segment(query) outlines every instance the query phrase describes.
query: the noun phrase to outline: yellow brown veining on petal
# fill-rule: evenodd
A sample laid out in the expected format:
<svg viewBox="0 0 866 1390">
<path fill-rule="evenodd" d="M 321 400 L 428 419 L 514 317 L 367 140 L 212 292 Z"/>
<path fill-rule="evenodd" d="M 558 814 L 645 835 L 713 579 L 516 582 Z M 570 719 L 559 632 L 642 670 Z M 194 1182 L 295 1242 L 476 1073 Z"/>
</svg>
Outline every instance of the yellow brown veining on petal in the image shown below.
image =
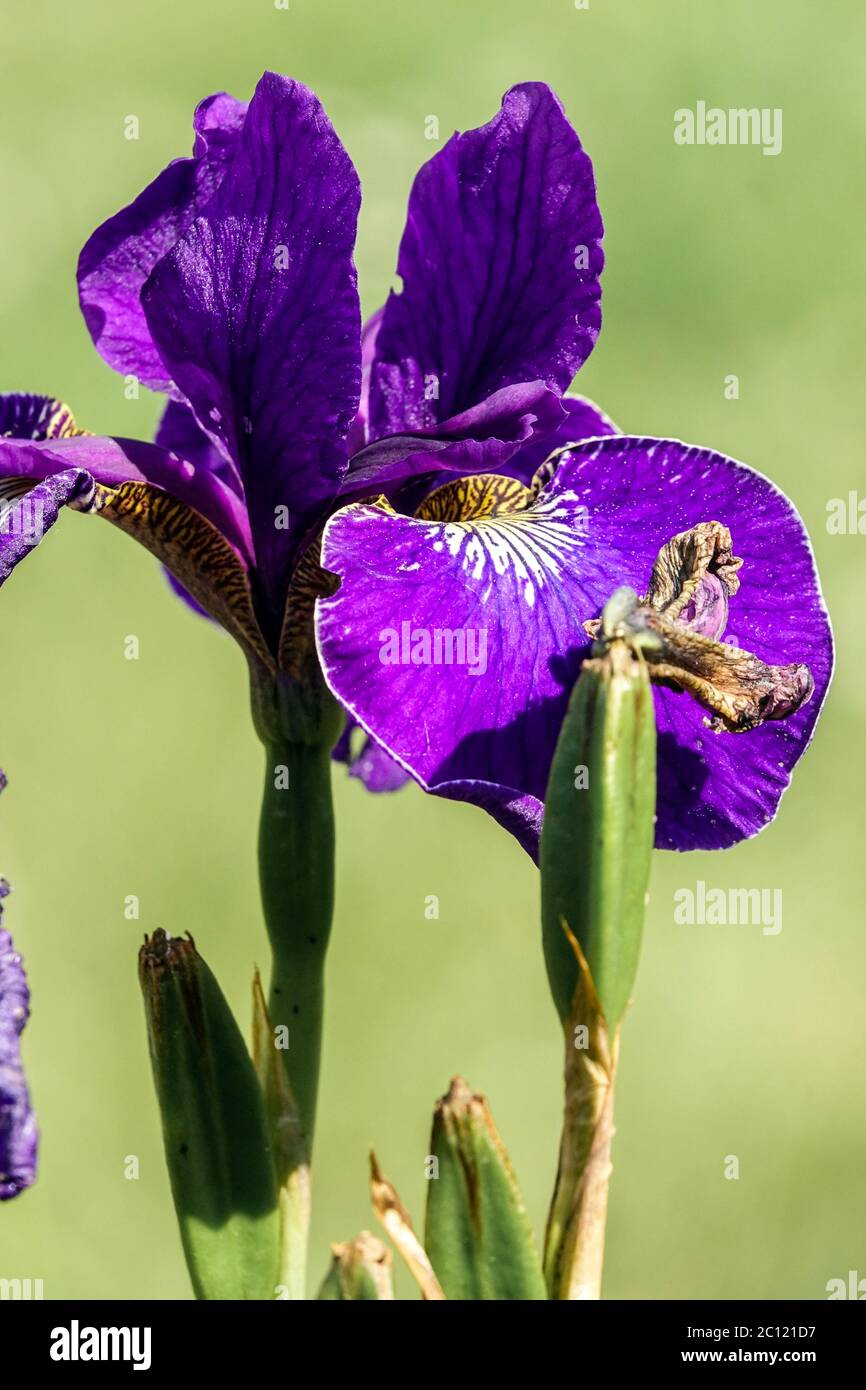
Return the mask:
<svg viewBox="0 0 866 1390">
<path fill-rule="evenodd" d="M 315 642 L 314 618 L 316 598 L 333 595 L 339 586 L 339 577 L 321 567 L 322 533 L 309 543 L 300 557 L 291 576 L 278 646 L 278 668 L 293 679 L 301 680 L 313 670 L 319 670 Z M 397 515 L 388 500 L 383 494 L 373 494 L 342 509 L 344 513 L 358 513 L 367 507 L 374 507 L 392 516 Z"/>
<path fill-rule="evenodd" d="M 150 484 L 129 481 L 113 488 L 96 482 L 69 502 L 70 509 L 101 515 L 140 542 L 165 565 L 200 605 L 237 640 L 249 657 L 272 673 L 276 665 L 256 619 L 247 569 L 232 546 L 213 525 L 197 511 Z M 32 395 L 0 396 L 0 438 L 39 442 L 74 438 L 91 434 L 78 427 L 68 406 L 56 399 Z M 37 483 L 31 478 L 0 478 L 0 509 L 28 493 Z"/>
<path fill-rule="evenodd" d="M 114 489 L 97 484 L 90 499 L 74 504 L 78 510 L 99 513 L 150 550 L 188 590 L 196 601 L 237 640 L 247 653 L 272 672 L 275 664 L 256 619 L 247 570 L 233 548 L 217 529 L 199 513 L 168 494 L 146 483 L 125 482 Z"/>
<path fill-rule="evenodd" d="M 0 398 L 0 437 L 39 442 L 84 436 L 91 433 L 77 426 L 70 408 L 64 403 L 54 398 L 35 395 L 8 395 Z"/>
<path fill-rule="evenodd" d="M 495 474 L 478 474 L 450 482 L 438 488 L 427 497 L 415 513 L 418 519 L 447 522 L 476 520 L 525 510 L 533 500 L 530 491 L 518 480 Z"/>
<path fill-rule="evenodd" d="M 485 604 L 494 592 L 498 580 L 510 572 L 526 606 L 534 607 L 539 592 L 551 582 L 558 583 L 565 567 L 575 562 L 575 552 L 585 545 L 586 511 L 572 492 L 542 495 L 531 504 L 530 491 L 514 480 L 496 475 L 484 475 L 438 490 L 451 495 L 438 500 L 435 492 L 415 515 L 415 522 L 423 528 L 423 537 L 435 554 L 447 553 L 479 587 L 479 601 Z M 430 501 L 447 515 L 436 520 L 426 514 Z M 461 492 L 465 483 L 484 485 L 476 497 L 471 489 L 463 493 L 466 503 L 461 503 Z M 452 514 L 462 506 L 472 514 L 454 520 Z M 473 502 L 478 501 L 479 511 L 471 512 Z"/>
<path fill-rule="evenodd" d="M 289 588 L 279 644 L 278 663 L 280 669 L 295 679 L 301 679 L 310 661 L 316 662 L 314 615 L 316 598 L 333 595 L 338 584 L 336 577 L 321 567 L 321 537 L 317 537 L 303 553 L 293 573 Z"/>
<path fill-rule="evenodd" d="M 53 408 L 46 422 L 45 439 L 61 439 L 88 436 L 91 432 L 82 428 L 77 425 L 69 407 L 58 401 L 51 402 Z"/>
</svg>

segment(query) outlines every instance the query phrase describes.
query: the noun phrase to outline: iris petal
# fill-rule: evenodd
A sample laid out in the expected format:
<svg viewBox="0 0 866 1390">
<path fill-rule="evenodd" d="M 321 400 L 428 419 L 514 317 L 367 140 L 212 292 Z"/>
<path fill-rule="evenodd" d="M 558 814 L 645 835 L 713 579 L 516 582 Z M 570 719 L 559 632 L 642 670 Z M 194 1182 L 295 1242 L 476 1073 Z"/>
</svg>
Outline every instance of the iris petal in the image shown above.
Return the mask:
<svg viewBox="0 0 866 1390">
<path fill-rule="evenodd" d="M 347 460 L 346 437 L 357 412 L 360 388 L 360 312 L 352 257 L 360 193 L 357 175 L 316 96 L 300 84 L 268 72 L 257 85 L 229 172 L 212 200 L 154 271 L 142 295 L 149 326 L 175 381 L 192 406 L 200 424 L 236 463 L 242 480 L 254 539 L 256 570 L 274 612 L 281 615 L 291 563 L 311 520 L 335 497 Z"/>
<path fill-rule="evenodd" d="M 20 1036 L 29 1016 L 30 995 L 21 959 L 15 950 L 11 935 L 0 924 L 0 1201 L 9 1200 L 31 1185 L 36 1177 L 38 1133 L 20 1053 Z M 0 901 L 8 890 L 4 880 L 0 879 Z"/>
<path fill-rule="evenodd" d="M 272 670 L 274 664 L 254 610 L 243 508 L 233 493 L 215 476 L 154 446 L 93 436 L 34 442 L 0 439 L 0 583 L 4 582 L 16 565 L 30 553 L 56 521 L 63 506 L 100 515 L 133 536 L 161 561 L 197 604 L 234 636 L 251 660 Z"/>
<path fill-rule="evenodd" d="M 383 747 L 365 734 L 361 733 L 360 747 L 353 749 L 353 737 L 358 727 L 352 720 L 348 720 L 343 733 L 332 751 L 332 759 L 347 765 L 350 776 L 361 781 L 367 790 L 374 793 L 388 793 L 401 789 L 410 779 L 409 773 L 392 759 Z"/>
<path fill-rule="evenodd" d="M 97 481 L 111 487 L 127 481 L 148 482 L 174 496 L 206 517 L 249 562 L 251 554 L 251 541 L 245 509 L 242 502 L 220 478 L 210 471 L 155 445 L 127 439 L 90 435 L 80 432 L 78 436 L 38 441 L 0 437 L 0 479 L 42 480 L 55 472 L 70 468 L 86 470 Z M 0 409 L 5 398 L 0 395 Z"/>
<path fill-rule="evenodd" d="M 48 440 L 74 437 L 86 432 L 78 427 L 68 406 L 55 398 L 31 394 L 10 393 L 0 395 L 0 439 L 8 438 L 39 442 Z"/>
<path fill-rule="evenodd" d="M 86 472 L 70 468 L 56 473 L 33 486 L 23 485 L 20 480 L 0 479 L 0 585 L 6 581 L 14 569 L 41 541 L 46 533 L 55 523 L 62 508 L 81 496 L 93 496 L 93 480 Z"/>
<path fill-rule="evenodd" d="M 274 663 L 256 618 L 249 573 L 236 551 L 218 529 L 197 512 L 170 495 L 146 483 L 127 482 L 114 489 L 99 488 L 93 509 L 145 546 L 175 577 L 198 605 L 236 639 L 249 656 L 267 670 L 273 670 Z"/>
<path fill-rule="evenodd" d="M 151 336 L 141 303 L 141 290 L 157 262 L 168 253 L 211 199 L 226 173 L 247 108 L 223 92 L 201 101 L 194 115 L 195 144 L 193 157 L 175 160 L 129 205 L 103 223 L 83 246 L 78 265 L 79 299 L 84 318 L 96 348 L 108 364 L 125 375 L 131 375 L 154 390 L 171 391 L 171 376 Z"/>
<path fill-rule="evenodd" d="M 38 1133 L 21 1059 L 20 1038 L 30 1014 L 30 993 L 21 957 L 15 950 L 11 935 L 2 925 L 4 900 L 10 891 L 6 879 L 0 878 L 0 1201 L 10 1200 L 34 1182 L 36 1174 Z M 5 773 L 0 768 L 0 793 L 7 785 Z"/>
<path fill-rule="evenodd" d="M 372 438 L 429 428 L 480 403 L 499 389 L 541 380 L 561 395 L 593 347 L 600 325 L 601 219 L 596 200 L 592 167 L 556 96 L 541 82 L 513 87 L 504 97 L 500 112 L 487 125 L 454 137 L 420 171 L 413 186 L 397 267 L 404 289 L 388 298 L 378 332 L 370 381 L 370 423 Z"/>
<path fill-rule="evenodd" d="M 561 402 L 565 415 L 551 431 L 539 432 L 527 440 L 502 470 L 528 484 L 532 482 L 540 468 L 551 455 L 569 445 L 591 438 L 597 438 L 620 433 L 619 429 L 601 408 L 586 397 L 569 394 L 562 397 Z"/>
<path fill-rule="evenodd" d="M 462 476 L 474 472 L 509 472 L 515 455 L 521 454 L 528 441 L 537 438 L 551 439 L 550 449 L 559 443 L 561 427 L 568 418 L 558 397 L 539 381 L 497 392 L 480 405 L 446 421 L 430 434 L 388 436 L 375 441 L 354 456 L 340 488 L 345 501 L 379 492 L 391 496 L 413 479 L 438 473 Z"/>
<path fill-rule="evenodd" d="M 242 486 L 235 465 L 200 427 L 191 408 L 187 404 L 177 401 L 169 401 L 162 415 L 154 440 L 155 444 L 219 478 L 238 496 L 242 496 Z"/>
<path fill-rule="evenodd" d="M 318 603 L 318 644 L 327 680 L 352 717 L 428 790 L 484 806 L 534 853 L 549 766 L 569 692 L 588 648 L 582 622 L 597 616 L 610 593 L 622 583 L 644 592 L 658 551 L 672 536 L 712 517 L 729 526 L 743 564 L 730 615 L 731 639 L 769 663 L 806 662 L 815 680 L 814 698 L 789 719 L 740 735 L 712 734 L 703 724 L 704 711 L 682 693 L 655 691 L 659 730 L 658 845 L 668 848 L 721 848 L 758 831 L 774 814 L 794 765 L 810 740 L 832 669 L 832 639 L 807 536 L 790 502 L 764 477 L 717 453 L 672 441 L 613 436 L 579 444 L 563 456 L 555 475 L 524 515 L 460 525 L 398 516 L 383 505 L 351 505 L 331 518 L 323 538 L 323 565 L 341 581 L 338 591 Z M 465 660 L 436 661 L 436 631 L 463 635 Z M 429 633 L 427 649 L 421 640 L 414 646 L 415 632 Z"/>
<path fill-rule="evenodd" d="M 184 403 L 171 400 L 162 415 L 155 439 L 157 445 L 190 461 L 198 468 L 214 474 L 237 496 L 242 498 L 242 486 L 234 464 L 228 460 L 210 437 L 200 428 L 190 407 Z M 198 616 L 209 618 L 209 614 L 170 571 L 166 570 L 166 576 L 173 591 Z"/>
</svg>

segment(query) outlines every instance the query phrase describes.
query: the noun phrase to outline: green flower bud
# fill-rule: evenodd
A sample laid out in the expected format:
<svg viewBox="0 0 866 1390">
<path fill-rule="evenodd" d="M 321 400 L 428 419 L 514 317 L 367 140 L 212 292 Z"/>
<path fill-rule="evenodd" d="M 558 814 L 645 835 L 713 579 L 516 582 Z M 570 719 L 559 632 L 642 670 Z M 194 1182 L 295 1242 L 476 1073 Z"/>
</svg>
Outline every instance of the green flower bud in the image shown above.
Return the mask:
<svg viewBox="0 0 866 1390">
<path fill-rule="evenodd" d="M 261 1087 L 239 1030 L 214 976 L 197 952 L 192 938 L 174 939 L 160 930 L 144 943 L 139 959 L 139 975 L 144 999 L 152 1067 L 161 1114 L 167 1165 L 186 1258 L 196 1296 L 202 1299 L 273 1299 L 277 1283 L 279 1236 L 274 1170 Z"/>
<path fill-rule="evenodd" d="M 426 1218 L 425 1246 L 446 1300 L 545 1300 L 547 1296 L 540 1260 L 515 1174 L 484 1097 L 473 1092 L 463 1079 L 455 1078 L 447 1095 L 439 1101 L 434 1115 L 430 1155 L 437 1163 L 430 1176 Z"/>
<path fill-rule="evenodd" d="M 332 1265 L 318 1293 L 318 1299 L 327 1301 L 378 1300 L 394 1300 L 392 1282 L 390 1253 L 382 1242 L 367 1232 L 363 1232 L 351 1242 L 332 1245 Z"/>
<path fill-rule="evenodd" d="M 638 962 L 653 841 L 656 786 L 656 734 L 652 691 L 645 661 L 635 645 L 626 640 L 603 638 L 584 665 L 571 697 L 555 753 L 549 779 L 541 847 L 542 919 L 545 960 L 554 1001 L 563 1024 L 568 1020 L 578 984 L 577 960 L 564 929 L 571 931 L 584 953 L 610 1034 L 615 1034 L 631 995 Z M 611 626 L 630 591 L 617 591 L 604 611 L 602 631 Z"/>
</svg>

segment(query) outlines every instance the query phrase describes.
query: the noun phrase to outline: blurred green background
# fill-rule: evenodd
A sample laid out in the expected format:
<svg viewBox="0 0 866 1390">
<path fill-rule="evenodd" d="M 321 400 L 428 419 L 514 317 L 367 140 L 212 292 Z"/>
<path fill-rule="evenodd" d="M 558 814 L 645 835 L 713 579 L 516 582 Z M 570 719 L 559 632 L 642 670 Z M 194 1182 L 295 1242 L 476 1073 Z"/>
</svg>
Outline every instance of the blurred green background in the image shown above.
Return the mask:
<svg viewBox="0 0 866 1390">
<path fill-rule="evenodd" d="M 734 0 L 710 7 L 685 0 L 493 3 L 293 0 L 287 13 L 268 1 L 3 3 L 0 39 L 0 385 L 61 395 L 89 429 L 148 438 L 157 417 L 157 400 L 125 401 L 122 382 L 93 352 L 75 302 L 74 261 L 88 233 L 189 145 L 193 104 L 214 89 L 248 96 L 265 66 L 291 74 L 317 89 L 360 171 L 365 191 L 358 259 L 365 311 L 376 309 L 390 285 L 411 175 L 436 147 L 423 134 L 430 113 L 446 135 L 489 119 L 510 83 L 542 78 L 556 88 L 594 161 L 607 232 L 603 335 L 579 382 L 626 429 L 710 444 L 769 473 L 796 502 L 812 531 L 842 660 L 823 722 L 775 824 L 757 839 L 719 856 L 656 855 L 643 962 L 623 1042 L 606 1279 L 611 1298 L 824 1298 L 827 1279 L 866 1272 L 863 1171 L 866 1146 L 863 889 L 864 537 L 826 534 L 826 501 L 865 484 L 863 236 L 866 12 L 850 0 Z M 230 641 L 174 601 L 151 558 L 106 524 L 69 513 L 0 596 L 0 760 L 10 779 L 0 805 L 0 866 L 15 887 L 5 916 L 29 968 L 35 1004 L 24 1051 L 43 1133 L 39 1186 L 0 1210 L 0 1276 L 43 1278 L 45 1297 L 188 1298 L 163 1163 L 136 976 L 136 951 L 144 930 L 190 931 L 245 1020 L 252 964 L 268 962 L 253 864 L 261 754 L 248 720 L 245 663 Z M 329 1243 L 369 1225 L 365 1153 L 370 1143 L 420 1221 L 431 1104 L 457 1070 L 488 1093 L 538 1227 L 542 1227 L 559 1138 L 560 1046 L 539 953 L 537 874 L 524 854 L 480 811 L 427 798 L 414 788 L 377 800 L 336 772 L 339 865 L 315 1187 L 314 1272 L 324 1271 Z M 784 108 L 784 151 L 774 159 L 754 147 L 682 148 L 673 144 L 673 110 L 696 103 Z M 783 888 L 784 930 L 674 926 L 672 893 L 702 877 L 711 886 Z M 124 660 L 125 635 L 140 637 L 141 660 Z M 141 920 L 124 919 L 124 898 L 140 895 Z M 724 1180 L 725 1156 L 739 1156 L 740 1180 Z M 724 399 L 727 374 L 740 376 L 740 400 Z M 440 895 L 440 920 L 424 919 L 429 893 Z M 123 138 L 128 114 L 140 117 L 140 140 Z M 139 1156 L 140 1180 L 124 1178 L 124 1159 Z"/>
</svg>

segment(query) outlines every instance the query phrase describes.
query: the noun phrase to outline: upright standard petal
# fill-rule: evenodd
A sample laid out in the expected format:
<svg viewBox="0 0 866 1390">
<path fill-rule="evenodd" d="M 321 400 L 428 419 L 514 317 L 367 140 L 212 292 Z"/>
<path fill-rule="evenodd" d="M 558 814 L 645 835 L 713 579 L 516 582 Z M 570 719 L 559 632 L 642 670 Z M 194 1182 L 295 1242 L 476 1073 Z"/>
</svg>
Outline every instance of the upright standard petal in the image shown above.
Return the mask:
<svg viewBox="0 0 866 1390">
<path fill-rule="evenodd" d="M 152 274 L 143 296 L 148 323 L 159 350 L 201 424 L 238 464 L 250 515 L 257 570 L 271 604 L 283 602 L 292 551 L 314 515 L 334 497 L 346 465 L 346 436 L 357 412 L 360 388 L 360 312 L 352 258 L 360 193 L 357 175 L 316 96 L 301 84 L 267 72 L 256 88 L 230 170 L 213 200 Z"/>
<path fill-rule="evenodd" d="M 341 486 L 343 500 L 354 500 L 378 491 L 390 497 L 412 479 L 439 473 L 450 477 L 492 471 L 512 473 L 514 463 L 519 477 L 526 467 L 518 463 L 530 440 L 542 458 L 565 441 L 562 432 L 569 418 L 559 398 L 540 381 L 500 389 L 480 404 L 442 423 L 434 432 L 388 436 L 372 442 L 354 456 Z"/>
<path fill-rule="evenodd" d="M 547 460 L 551 458 L 550 473 L 551 477 L 555 464 L 554 455 L 567 446 L 587 439 L 604 437 L 621 432 L 618 427 L 595 403 L 583 396 L 569 394 L 562 397 L 561 402 L 565 415 L 551 431 L 534 433 L 501 470 L 529 485 L 534 481 L 539 484 L 538 471 Z"/>
<path fill-rule="evenodd" d="M 361 338 L 361 382 L 358 412 L 349 434 L 347 442 L 349 455 L 361 450 L 368 441 L 369 403 L 369 379 L 375 353 L 376 340 L 384 309 L 380 308 L 363 323 Z"/>
<path fill-rule="evenodd" d="M 389 296 L 376 339 L 369 404 L 371 438 L 428 428 L 477 404 L 503 387 L 541 380 L 561 395 L 593 347 L 600 325 L 601 224 L 591 163 L 555 95 L 541 82 L 514 86 L 505 96 L 499 114 L 487 125 L 455 137 L 420 170 L 413 187 L 397 267 L 404 288 Z"/>
<path fill-rule="evenodd" d="M 426 516 L 401 518 L 382 505 L 352 505 L 334 515 L 325 530 L 322 563 L 341 580 L 335 595 L 318 601 L 319 652 L 329 685 L 353 718 L 428 790 L 485 806 L 535 852 L 544 790 L 565 704 L 589 645 L 583 624 L 598 615 L 610 594 L 623 583 L 646 593 L 658 554 L 673 535 L 712 520 L 729 526 L 742 567 L 729 611 L 730 641 L 770 663 L 806 663 L 815 682 L 812 698 L 788 718 L 741 734 L 717 733 L 707 728 L 706 710 L 683 691 L 656 689 L 659 753 L 657 844 L 667 848 L 722 848 L 758 831 L 774 814 L 794 765 L 810 740 L 832 669 L 832 640 L 807 535 L 789 501 L 763 476 L 714 452 L 669 441 L 614 436 L 577 445 L 564 455 L 551 481 L 533 501 L 509 500 L 501 511 L 483 511 L 450 519 L 446 507 L 428 498 Z"/>
<path fill-rule="evenodd" d="M 141 303 L 141 291 L 151 272 L 212 198 L 228 168 L 247 107 L 225 93 L 206 98 L 197 108 L 194 117 L 195 142 L 193 156 L 172 161 L 132 203 L 102 224 L 85 244 L 78 262 L 79 302 L 93 343 L 107 363 L 122 374 L 133 376 L 153 390 L 171 390 L 171 376 L 153 342 Z"/>
</svg>

